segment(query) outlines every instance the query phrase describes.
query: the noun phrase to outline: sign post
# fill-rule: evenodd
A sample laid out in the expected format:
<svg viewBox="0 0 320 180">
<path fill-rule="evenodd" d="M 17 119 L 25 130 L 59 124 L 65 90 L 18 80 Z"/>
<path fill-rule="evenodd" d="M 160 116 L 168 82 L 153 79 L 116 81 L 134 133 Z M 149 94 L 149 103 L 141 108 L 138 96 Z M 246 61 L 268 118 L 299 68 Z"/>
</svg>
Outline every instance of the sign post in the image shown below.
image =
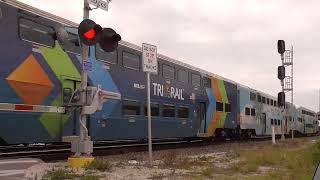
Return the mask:
<svg viewBox="0 0 320 180">
<path fill-rule="evenodd" d="M 150 73 L 152 73 L 157 74 L 158 70 L 157 55 L 157 48 L 156 46 L 144 43 L 142 45 L 142 55 L 143 71 L 147 73 L 147 105 L 148 125 L 148 141 L 149 161 L 149 165 L 152 166 L 152 142 L 151 123 L 151 113 L 150 94 Z"/>
</svg>

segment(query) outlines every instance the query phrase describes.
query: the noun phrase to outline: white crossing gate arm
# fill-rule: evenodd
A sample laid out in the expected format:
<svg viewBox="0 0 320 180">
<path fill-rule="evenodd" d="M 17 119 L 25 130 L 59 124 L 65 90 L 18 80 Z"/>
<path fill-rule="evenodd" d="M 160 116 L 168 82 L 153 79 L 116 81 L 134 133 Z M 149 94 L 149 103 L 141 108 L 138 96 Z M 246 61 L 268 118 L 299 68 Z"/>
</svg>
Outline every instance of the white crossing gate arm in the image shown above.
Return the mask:
<svg viewBox="0 0 320 180">
<path fill-rule="evenodd" d="M 54 113 L 58 113 L 62 114 L 65 113 L 65 107 L 53 106 L 36 105 L 24 104 L 3 103 L 0 103 L 0 111 L 6 111 L 23 112 L 33 112 Z"/>
</svg>

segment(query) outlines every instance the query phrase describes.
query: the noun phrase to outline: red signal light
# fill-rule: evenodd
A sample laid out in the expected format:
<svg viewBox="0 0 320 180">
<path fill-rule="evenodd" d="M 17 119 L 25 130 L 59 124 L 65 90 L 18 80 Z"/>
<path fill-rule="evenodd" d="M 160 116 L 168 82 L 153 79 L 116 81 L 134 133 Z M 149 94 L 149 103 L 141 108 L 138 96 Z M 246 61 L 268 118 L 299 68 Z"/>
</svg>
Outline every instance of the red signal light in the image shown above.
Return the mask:
<svg viewBox="0 0 320 180">
<path fill-rule="evenodd" d="M 87 39 L 94 39 L 96 34 L 94 29 L 92 27 L 90 30 L 85 33 L 84 32 L 84 37 Z"/>
</svg>

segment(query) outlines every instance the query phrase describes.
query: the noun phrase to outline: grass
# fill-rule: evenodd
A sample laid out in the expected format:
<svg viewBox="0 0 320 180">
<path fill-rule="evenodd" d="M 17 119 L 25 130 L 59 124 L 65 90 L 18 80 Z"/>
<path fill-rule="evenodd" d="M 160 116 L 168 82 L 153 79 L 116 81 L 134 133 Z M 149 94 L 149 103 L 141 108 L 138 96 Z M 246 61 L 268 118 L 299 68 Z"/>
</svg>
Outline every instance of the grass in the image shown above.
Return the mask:
<svg viewBox="0 0 320 180">
<path fill-rule="evenodd" d="M 297 145 L 293 146 L 283 143 L 276 146 L 260 148 L 257 150 L 249 150 L 241 151 L 240 155 L 244 160 L 239 163 L 235 165 L 234 170 L 238 170 L 240 173 L 244 173 L 257 172 L 259 167 L 263 166 L 272 167 L 272 168 L 284 170 L 283 175 L 287 174 L 291 178 L 299 177 L 303 179 L 306 178 L 312 178 L 316 163 L 320 160 L 320 141 L 315 144 L 305 148 L 297 148 L 296 149 Z M 278 174 L 273 173 L 274 176 Z"/>
<path fill-rule="evenodd" d="M 47 180 L 67 180 L 71 179 L 84 180 L 99 180 L 99 177 L 95 175 L 91 174 L 87 172 L 86 174 L 77 174 L 74 172 L 70 170 L 64 169 L 58 168 L 60 169 L 53 169 L 50 171 L 48 171 L 42 179 Z"/>
<path fill-rule="evenodd" d="M 156 180 L 163 179 L 166 177 L 165 175 L 161 173 L 156 173 L 158 174 L 154 174 L 150 177 L 148 179 Z"/>
<path fill-rule="evenodd" d="M 201 157 L 196 159 L 191 159 L 187 157 L 184 157 L 180 156 L 173 152 L 169 152 L 168 154 L 162 156 L 161 158 L 161 162 L 163 162 L 158 166 L 162 168 L 180 169 L 184 169 L 188 170 L 192 168 L 194 166 L 200 166 L 205 163 L 202 161 L 207 160 L 208 160 L 208 158 L 204 156 Z M 200 160 L 201 159 L 203 160 Z"/>
<path fill-rule="evenodd" d="M 91 163 L 86 166 L 86 170 L 92 170 L 107 171 L 111 171 L 112 167 L 112 165 L 110 161 L 108 159 L 104 158 L 97 158 L 95 159 L 91 162 Z"/>
<path fill-rule="evenodd" d="M 45 180 L 56 180 L 73 179 L 79 177 L 79 175 L 78 175 L 73 172 L 69 170 L 63 169 L 52 169 L 52 170 L 47 172 L 45 176 L 42 178 Z"/>
<path fill-rule="evenodd" d="M 307 180 L 312 179 L 317 163 L 320 159 L 320 141 L 313 143 L 304 139 L 299 139 L 295 140 L 287 140 L 284 142 L 279 142 L 273 146 L 263 144 L 253 148 L 247 149 L 243 148 L 237 152 L 233 152 L 227 153 L 224 162 L 229 163 L 228 167 L 216 166 L 214 164 L 209 162 L 200 164 L 200 171 L 195 171 L 191 173 L 195 179 L 198 178 L 216 177 L 219 179 L 224 179 L 231 180 L 235 179 L 254 180 L 267 180 L 271 179 L 280 180 Z M 201 156 L 197 161 L 208 161 L 208 159 Z M 229 160 L 233 160 L 237 159 L 240 160 L 233 163 Z M 197 165 L 194 161 L 192 165 Z"/>
</svg>

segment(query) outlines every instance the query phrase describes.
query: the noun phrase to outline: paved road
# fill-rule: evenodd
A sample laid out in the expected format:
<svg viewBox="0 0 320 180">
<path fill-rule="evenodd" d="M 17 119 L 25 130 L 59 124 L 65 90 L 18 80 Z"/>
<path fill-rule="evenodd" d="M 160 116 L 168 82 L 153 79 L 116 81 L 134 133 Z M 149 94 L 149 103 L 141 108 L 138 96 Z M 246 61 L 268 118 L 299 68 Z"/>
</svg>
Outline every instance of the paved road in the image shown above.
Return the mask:
<svg viewBox="0 0 320 180">
<path fill-rule="evenodd" d="M 20 180 L 24 179 L 25 170 L 30 167 L 34 165 L 43 162 L 39 159 L 33 159 L 27 158 L 24 158 L 20 159 L 12 159 L 0 160 L 0 179 L 3 180 Z"/>
</svg>

